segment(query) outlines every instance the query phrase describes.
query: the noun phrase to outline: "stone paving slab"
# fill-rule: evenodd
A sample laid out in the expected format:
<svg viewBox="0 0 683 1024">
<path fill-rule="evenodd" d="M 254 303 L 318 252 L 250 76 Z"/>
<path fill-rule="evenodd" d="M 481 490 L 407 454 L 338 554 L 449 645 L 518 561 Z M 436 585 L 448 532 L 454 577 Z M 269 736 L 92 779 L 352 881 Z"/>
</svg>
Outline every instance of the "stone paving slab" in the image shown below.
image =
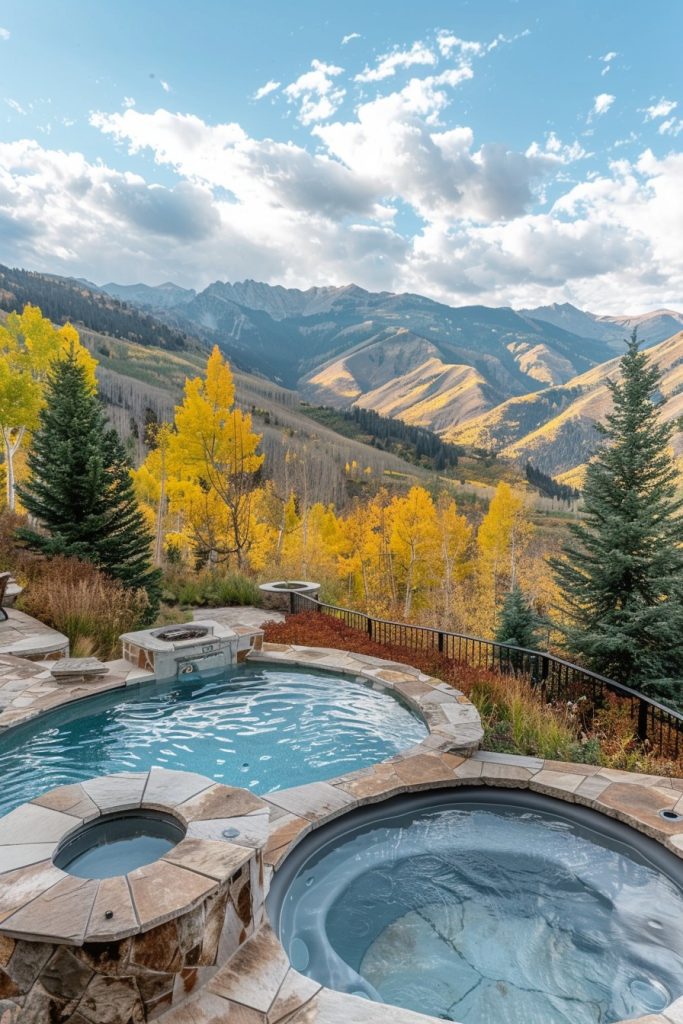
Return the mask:
<svg viewBox="0 0 683 1024">
<path fill-rule="evenodd" d="M 0 622 L 0 656 L 14 656 L 32 660 L 48 657 L 59 658 L 69 656 L 69 641 L 64 635 L 16 608 L 11 607 L 6 609 L 9 618 Z"/>
</svg>

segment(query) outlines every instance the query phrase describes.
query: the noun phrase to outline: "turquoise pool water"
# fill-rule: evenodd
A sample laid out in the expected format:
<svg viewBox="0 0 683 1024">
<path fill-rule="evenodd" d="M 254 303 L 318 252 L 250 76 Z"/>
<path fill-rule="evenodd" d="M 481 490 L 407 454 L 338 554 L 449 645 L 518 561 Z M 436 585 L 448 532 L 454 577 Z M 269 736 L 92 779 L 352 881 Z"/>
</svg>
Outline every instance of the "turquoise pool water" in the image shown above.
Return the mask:
<svg viewBox="0 0 683 1024">
<path fill-rule="evenodd" d="M 110 773 L 147 770 L 154 765 L 198 772 L 220 782 L 263 793 L 336 776 L 383 760 L 419 741 L 427 735 L 426 725 L 395 697 L 352 679 L 308 670 L 247 666 L 209 678 L 144 686 L 92 698 L 58 711 L 0 738 L 0 810 L 1 814 L 51 788 Z"/>
</svg>

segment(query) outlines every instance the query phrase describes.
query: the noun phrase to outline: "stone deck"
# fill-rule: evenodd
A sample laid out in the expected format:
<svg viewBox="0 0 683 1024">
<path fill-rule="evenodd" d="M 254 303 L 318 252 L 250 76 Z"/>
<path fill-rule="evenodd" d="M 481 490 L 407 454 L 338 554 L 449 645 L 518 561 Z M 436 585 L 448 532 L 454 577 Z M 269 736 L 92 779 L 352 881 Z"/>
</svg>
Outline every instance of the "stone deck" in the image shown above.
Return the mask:
<svg viewBox="0 0 683 1024">
<path fill-rule="evenodd" d="M 238 607 L 206 608 L 193 609 L 193 617 L 194 621 L 200 621 L 208 617 L 232 628 L 241 626 L 250 629 L 260 629 L 265 622 L 283 622 L 286 616 L 279 612 L 251 606 L 242 606 Z"/>
<path fill-rule="evenodd" d="M 351 675 L 398 694 L 425 718 L 431 731 L 422 743 L 372 767 L 326 781 L 272 793 L 260 799 L 258 813 L 219 815 L 240 828 L 240 842 L 261 849 L 265 887 L 286 856 L 307 833 L 354 808 L 408 792 L 476 785 L 529 789 L 561 800 L 584 805 L 646 833 L 683 859 L 683 820 L 665 820 L 659 814 L 664 809 L 683 815 L 683 779 L 641 775 L 593 766 L 498 754 L 477 750 L 483 734 L 476 709 L 457 690 L 406 665 L 332 649 L 266 644 L 262 652 L 250 654 L 250 660 L 312 667 Z M 201 989 L 160 1018 L 164 1024 L 436 1024 L 434 1018 L 325 989 L 291 969 L 284 950 L 266 921 Z M 79 695 L 41 677 L 41 667 L 3 658 L 8 683 L 19 688 L 34 704 L 4 709 L 0 714 L 0 727 L 5 715 L 36 715 Z M 662 1012 L 641 1018 L 640 1024 L 683 1024 L 683 998 Z M 112 687 L 113 679 L 87 685 L 87 694 Z M 5 1024 L 23 1021 L 22 1017 L 3 1017 L 5 1005 L 0 997 L 0 1020 Z M 197 837 L 212 838 L 200 820 L 194 823 Z M 100 1023 L 92 1014 L 79 1017 L 77 1012 L 72 1021 Z M 112 1014 L 106 1024 L 126 1024 L 129 1019 Z M 14 844 L 22 844 L 21 832 L 15 832 Z M 0 968 L 4 949 L 0 938 Z M 220 816 L 207 811 L 206 818 Z"/>
<path fill-rule="evenodd" d="M 14 608 L 6 608 L 9 618 L 5 621 L 0 621 L 0 655 L 11 655 L 31 660 L 54 659 L 69 655 L 69 642 L 67 637 L 36 619 Z"/>
</svg>

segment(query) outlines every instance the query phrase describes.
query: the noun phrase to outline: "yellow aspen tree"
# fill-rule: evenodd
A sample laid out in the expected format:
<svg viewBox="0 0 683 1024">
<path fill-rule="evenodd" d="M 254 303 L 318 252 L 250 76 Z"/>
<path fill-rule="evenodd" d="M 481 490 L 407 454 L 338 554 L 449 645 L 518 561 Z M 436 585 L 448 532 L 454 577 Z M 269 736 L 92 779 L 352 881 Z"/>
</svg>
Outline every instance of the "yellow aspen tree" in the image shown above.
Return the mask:
<svg viewBox="0 0 683 1024">
<path fill-rule="evenodd" d="M 0 430 L 5 468 L 5 488 L 7 505 L 11 511 L 16 508 L 16 460 L 28 433 L 37 426 L 41 409 L 44 403 L 44 389 L 51 365 L 60 354 L 73 347 L 77 360 L 84 368 L 94 391 L 96 386 L 95 373 L 96 361 L 81 344 L 76 330 L 70 323 L 56 329 L 49 319 L 45 318 L 38 307 L 27 305 L 21 313 L 10 313 L 4 326 L 0 326 Z"/>
<path fill-rule="evenodd" d="M 424 592 L 433 586 L 438 577 L 438 529 L 436 511 L 431 495 L 423 487 L 413 486 L 405 497 L 397 497 L 392 501 L 389 511 L 391 525 L 390 548 L 394 558 L 394 567 L 398 574 L 403 595 L 403 614 L 406 619 L 410 616 L 414 603 L 421 598 L 424 606 L 425 600 Z"/>
<path fill-rule="evenodd" d="M 253 503 L 257 473 L 265 457 L 257 451 L 262 436 L 253 431 L 251 416 L 234 407 L 234 384 L 230 367 L 216 346 L 209 357 L 205 377 L 186 381 L 183 403 L 175 410 L 175 431 L 170 437 L 169 454 L 184 485 L 175 491 L 170 503 L 181 510 L 192 533 L 196 553 L 210 564 L 235 559 L 238 568 L 243 566 L 253 537 Z"/>
<path fill-rule="evenodd" d="M 496 618 L 505 595 L 514 585 L 519 571 L 520 563 L 528 547 L 533 531 L 523 498 L 505 482 L 500 482 L 477 534 L 477 558 L 478 600 L 480 616 L 480 628 L 489 635 L 494 631 Z"/>
<path fill-rule="evenodd" d="M 471 549 L 473 530 L 465 516 L 458 513 L 456 503 L 453 499 L 443 496 L 438 503 L 437 512 L 440 558 L 440 598 L 437 609 L 441 625 L 445 628 L 452 628 L 453 617 L 456 616 L 460 622 L 463 616 L 462 582 L 471 572 Z M 460 597 L 460 607 L 456 607 L 456 601 Z"/>
</svg>

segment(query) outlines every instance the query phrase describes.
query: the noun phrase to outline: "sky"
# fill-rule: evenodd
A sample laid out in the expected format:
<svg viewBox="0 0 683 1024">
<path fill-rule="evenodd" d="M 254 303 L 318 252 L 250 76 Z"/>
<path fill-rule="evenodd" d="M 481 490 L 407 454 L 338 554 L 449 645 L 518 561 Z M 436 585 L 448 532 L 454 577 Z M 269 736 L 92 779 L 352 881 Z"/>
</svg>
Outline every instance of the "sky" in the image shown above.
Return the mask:
<svg viewBox="0 0 683 1024">
<path fill-rule="evenodd" d="M 532 306 L 565 300 L 598 313 L 636 313 L 662 307 L 683 309 L 683 74 L 680 67 L 683 0 L 447 0 L 327 3 L 244 0 L 115 0 L 0 0 L 0 263 L 105 282 L 160 284 L 168 280 L 199 290 L 212 281 L 253 279 L 294 287 L 355 283 L 369 289 L 417 292 L 454 305 Z"/>
</svg>

